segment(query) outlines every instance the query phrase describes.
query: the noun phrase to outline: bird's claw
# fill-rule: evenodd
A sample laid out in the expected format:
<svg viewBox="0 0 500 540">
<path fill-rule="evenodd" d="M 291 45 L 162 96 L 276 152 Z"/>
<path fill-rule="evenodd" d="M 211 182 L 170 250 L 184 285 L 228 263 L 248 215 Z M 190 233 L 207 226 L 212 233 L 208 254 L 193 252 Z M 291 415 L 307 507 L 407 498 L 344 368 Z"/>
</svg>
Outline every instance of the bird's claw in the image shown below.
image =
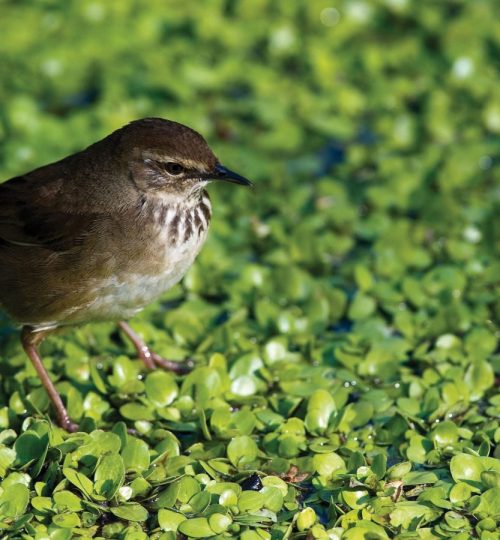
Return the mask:
<svg viewBox="0 0 500 540">
<path fill-rule="evenodd" d="M 173 361 L 165 359 L 155 353 L 151 353 L 151 358 L 156 366 L 160 367 L 169 371 L 171 371 L 179 375 L 184 375 L 192 371 L 195 365 L 192 359 L 190 359 L 180 362 Z"/>
</svg>

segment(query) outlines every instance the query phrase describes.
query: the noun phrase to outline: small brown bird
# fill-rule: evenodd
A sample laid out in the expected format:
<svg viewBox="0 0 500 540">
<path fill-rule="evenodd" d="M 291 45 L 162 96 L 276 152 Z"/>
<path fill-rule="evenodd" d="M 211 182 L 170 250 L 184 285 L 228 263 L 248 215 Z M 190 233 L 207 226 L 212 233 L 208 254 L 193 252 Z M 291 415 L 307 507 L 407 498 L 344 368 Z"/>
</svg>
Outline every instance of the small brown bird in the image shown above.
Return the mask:
<svg viewBox="0 0 500 540">
<path fill-rule="evenodd" d="M 177 371 L 185 369 L 184 365 L 163 359 L 151 351 L 123 320 L 129 318 L 179 281 L 190 267 L 205 241 L 211 216 L 211 203 L 205 187 L 211 180 L 221 180 L 251 186 L 247 179 L 221 165 L 201 135 L 182 124 L 158 118 L 146 118 L 129 124 L 80 152 L 0 184 L 0 305 L 22 329 L 21 340 L 55 408 L 59 424 L 70 432 L 78 428 L 71 422 L 61 398 L 43 366 L 38 350 L 41 341 L 57 328 L 94 321 L 115 320 L 130 339 L 148 368 L 158 366 Z"/>
</svg>

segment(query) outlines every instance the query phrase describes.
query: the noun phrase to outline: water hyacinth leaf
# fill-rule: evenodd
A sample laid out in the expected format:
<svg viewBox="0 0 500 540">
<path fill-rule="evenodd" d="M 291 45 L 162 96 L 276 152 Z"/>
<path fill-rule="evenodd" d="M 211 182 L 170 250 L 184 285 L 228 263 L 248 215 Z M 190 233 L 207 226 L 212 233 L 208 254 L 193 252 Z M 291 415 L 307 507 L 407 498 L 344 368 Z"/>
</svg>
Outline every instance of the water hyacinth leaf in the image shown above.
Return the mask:
<svg viewBox="0 0 500 540">
<path fill-rule="evenodd" d="M 441 423 L 431 432 L 430 438 L 439 446 L 444 446 L 451 445 L 457 442 L 459 437 L 458 428 L 456 424 L 450 421 L 446 421 Z"/>
<path fill-rule="evenodd" d="M 3 492 L 0 496 L 0 515 L 9 518 L 19 518 L 25 513 L 29 500 L 29 490 L 27 486 L 20 483 L 16 483 L 3 491 Z"/>
<path fill-rule="evenodd" d="M 313 458 L 313 463 L 314 467 L 318 474 L 327 478 L 327 479 L 331 479 L 334 475 L 342 474 L 346 472 L 346 465 L 344 461 L 341 456 L 334 452 L 324 454 L 316 454 Z"/>
<path fill-rule="evenodd" d="M 445 514 L 445 519 L 446 523 L 451 529 L 460 530 L 468 529 L 469 524 L 467 519 L 460 514 L 456 512 L 450 511 Z"/>
<path fill-rule="evenodd" d="M 316 521 L 317 517 L 315 511 L 311 508 L 306 508 L 298 514 L 297 521 L 297 529 L 300 531 L 307 531 L 313 526 Z"/>
<path fill-rule="evenodd" d="M 477 487 L 481 485 L 481 476 L 483 472 L 491 470 L 500 473 L 500 461 L 494 458 L 475 456 L 469 454 L 461 453 L 452 457 L 450 464 L 450 471 L 455 482 L 463 482 L 474 487 Z"/>
<path fill-rule="evenodd" d="M 366 318 L 373 314 L 376 308 L 376 303 L 374 299 L 370 296 L 366 295 L 362 293 L 358 293 L 352 302 L 350 306 L 348 311 L 348 315 L 351 320 L 357 320 Z"/>
<path fill-rule="evenodd" d="M 201 487 L 199 482 L 194 478 L 190 476 L 183 476 L 179 481 L 179 485 L 178 498 L 182 503 L 187 503 L 196 495 L 201 491 Z"/>
<path fill-rule="evenodd" d="M 406 461 L 394 465 L 388 469 L 387 476 L 389 480 L 400 479 L 404 477 L 408 473 L 411 471 L 412 465 L 410 462 Z"/>
<path fill-rule="evenodd" d="M 236 492 L 234 490 L 230 489 L 226 489 L 220 493 L 219 500 L 218 502 L 223 506 L 227 507 L 236 506 L 238 502 L 238 496 Z"/>
<path fill-rule="evenodd" d="M 128 383 L 135 381 L 139 373 L 139 368 L 137 363 L 133 362 L 128 358 L 124 356 L 119 356 L 113 363 L 113 374 L 107 378 L 109 382 L 118 389 L 123 388 Z"/>
<path fill-rule="evenodd" d="M 282 479 L 276 476 L 267 476 L 262 479 L 262 483 L 265 488 L 271 486 L 277 488 L 281 493 L 284 498 L 288 492 L 288 486 L 286 482 Z"/>
<path fill-rule="evenodd" d="M 265 505 L 266 497 L 263 493 L 255 491 L 243 491 L 240 495 L 238 499 L 238 507 L 241 512 L 254 512 L 261 509 Z"/>
<path fill-rule="evenodd" d="M 180 523 L 181 523 L 187 519 L 182 513 L 179 513 L 169 509 L 160 509 L 158 513 L 158 522 L 160 526 L 163 531 L 169 531 L 176 532 Z"/>
<path fill-rule="evenodd" d="M 113 498 L 118 490 L 123 484 L 125 476 L 125 469 L 122 457 L 116 454 L 110 454 L 105 456 L 100 460 L 95 472 L 94 479 L 95 485 L 94 489 L 97 494 L 103 496 L 107 501 Z"/>
<path fill-rule="evenodd" d="M 69 510 L 75 512 L 81 511 L 83 509 L 81 498 L 68 490 L 58 491 L 59 492 L 54 493 L 53 498 L 54 503 L 60 511 Z"/>
<path fill-rule="evenodd" d="M 146 521 L 148 517 L 148 513 L 146 509 L 141 505 L 137 503 L 129 503 L 116 507 L 111 507 L 110 510 L 114 515 L 121 519 L 128 521 L 137 522 L 141 522 Z"/>
<path fill-rule="evenodd" d="M 486 390 L 492 386 L 494 382 L 494 372 L 492 367 L 486 360 L 473 362 L 466 371 L 464 380 L 470 391 L 470 400 L 475 401 L 481 398 Z"/>
<path fill-rule="evenodd" d="M 328 426 L 331 415 L 336 408 L 335 402 L 330 393 L 322 389 L 317 389 L 311 396 L 308 403 L 307 413 L 305 419 L 305 427 L 313 434 L 323 434 Z"/>
<path fill-rule="evenodd" d="M 192 509 L 194 513 L 201 514 L 206 510 L 210 503 L 211 498 L 209 493 L 205 491 L 201 491 L 203 492 L 196 493 L 193 497 L 189 499 L 189 505 Z"/>
<path fill-rule="evenodd" d="M 354 526 L 345 531 L 342 535 L 342 540 L 346 539 L 349 540 L 365 540 L 369 539 L 378 540 L 385 540 L 389 538 L 383 527 L 377 524 L 367 520 L 358 520 L 354 525 Z"/>
<path fill-rule="evenodd" d="M 148 398 L 152 403 L 158 407 L 165 407 L 172 403 L 178 394 L 178 388 L 174 378 L 170 373 L 158 370 L 148 374 L 145 380 L 145 391 Z"/>
<path fill-rule="evenodd" d="M 287 356 L 287 345 L 285 339 L 281 339 L 275 338 L 266 343 L 264 350 L 264 358 L 267 364 L 270 365 L 285 360 Z"/>
<path fill-rule="evenodd" d="M 139 421 L 150 421 L 154 420 L 154 416 L 153 409 L 147 406 L 143 405 L 139 403 L 126 403 L 120 407 L 120 412 L 123 417 L 130 420 Z"/>
<path fill-rule="evenodd" d="M 101 394 L 106 394 L 107 390 L 106 383 L 100 368 L 100 363 L 95 361 L 91 361 L 89 366 L 90 374 L 93 383 L 97 389 Z"/>
<path fill-rule="evenodd" d="M 369 290 L 373 287 L 374 283 L 373 277 L 371 273 L 367 267 L 363 265 L 359 264 L 354 268 L 354 277 L 358 286 L 359 290 L 365 291 Z"/>
<path fill-rule="evenodd" d="M 251 376 L 246 375 L 242 375 L 233 380 L 231 387 L 231 391 L 235 394 L 239 396 L 250 396 L 254 394 L 257 390 L 257 383 L 255 378 Z"/>
<path fill-rule="evenodd" d="M 191 538 L 210 538 L 216 534 L 214 530 L 210 527 L 209 522 L 206 518 L 201 517 L 199 518 L 191 518 L 181 522 L 178 527 L 178 532 L 187 536 Z"/>
<path fill-rule="evenodd" d="M 242 489 L 241 485 L 237 483 L 233 482 L 225 482 L 221 481 L 216 483 L 209 483 L 206 488 L 209 493 L 220 494 L 228 489 L 233 491 L 237 494 L 241 493 Z"/>
<path fill-rule="evenodd" d="M 264 507 L 276 513 L 278 513 L 282 509 L 283 503 L 283 495 L 281 491 L 277 488 L 273 486 L 265 486 L 259 491 L 264 497 Z"/>
<path fill-rule="evenodd" d="M 432 521 L 440 515 L 440 511 L 412 501 L 403 501 L 395 504 L 395 508 L 390 514 L 390 520 L 392 525 L 396 527 L 402 526 L 403 527 L 408 528 L 413 520 L 416 518 L 420 520 L 420 523 L 424 524 Z"/>
<path fill-rule="evenodd" d="M 411 471 L 401 477 L 405 485 L 433 484 L 439 480 L 438 476 L 432 471 Z"/>
<path fill-rule="evenodd" d="M 488 488 L 493 488 L 500 487 L 500 471 L 486 470 L 481 473 L 481 480 L 482 484 Z"/>
<path fill-rule="evenodd" d="M 82 492 L 85 496 L 90 497 L 93 492 L 93 484 L 91 480 L 81 473 L 73 469 L 69 468 L 64 468 L 62 472 L 69 482 L 75 486 L 78 490 Z"/>
<path fill-rule="evenodd" d="M 486 357 L 494 352 L 497 346 L 497 337 L 485 328 L 475 328 L 468 333 L 465 340 L 465 348 L 466 350 L 472 358 L 476 358 L 485 359 Z"/>
<path fill-rule="evenodd" d="M 102 455 L 108 453 L 115 453 L 119 451 L 121 446 L 121 441 L 118 435 L 114 433 L 109 433 L 102 430 L 95 430 L 84 439 L 83 444 L 76 449 L 73 454 L 73 457 L 78 460 L 84 460 L 89 463 L 93 463 Z"/>
<path fill-rule="evenodd" d="M 497 487 L 489 489 L 480 495 L 478 504 L 474 504 L 471 508 L 475 514 L 482 518 L 489 517 L 497 517 L 500 513 L 500 487 Z"/>
<path fill-rule="evenodd" d="M 44 497 L 36 496 L 31 499 L 31 506 L 41 514 L 46 515 L 51 515 L 53 512 L 53 508 L 52 499 L 49 497 Z"/>
<path fill-rule="evenodd" d="M 22 466 L 37 459 L 45 453 L 49 443 L 47 434 L 41 437 L 35 432 L 27 431 L 25 433 L 21 434 L 15 443 L 14 448 L 16 452 L 16 460 L 19 465 Z"/>
<path fill-rule="evenodd" d="M 374 456 L 371 466 L 372 471 L 374 472 L 376 476 L 379 480 L 383 478 L 386 472 L 387 460 L 387 456 L 383 453 L 379 453 Z"/>
<path fill-rule="evenodd" d="M 233 381 L 239 377 L 244 376 L 250 376 L 260 369 L 263 368 L 264 364 L 261 358 L 254 354 L 247 354 L 238 359 L 231 367 L 229 371 L 229 376 Z"/>
<path fill-rule="evenodd" d="M 13 464 L 16 458 L 16 451 L 3 445 L 0 445 L 0 478 L 3 478 L 6 474 L 11 465 Z"/>
<path fill-rule="evenodd" d="M 147 469 L 150 463 L 150 457 L 148 445 L 143 441 L 135 437 L 129 435 L 127 437 L 125 445 L 121 453 L 126 472 L 141 472 Z"/>
<path fill-rule="evenodd" d="M 218 371 L 209 367 L 203 367 L 196 369 L 186 377 L 182 386 L 181 391 L 181 395 L 190 395 L 198 402 L 200 406 L 204 406 L 208 400 L 219 395 L 224 390 L 224 384 Z"/>
<path fill-rule="evenodd" d="M 342 491 L 342 499 L 346 505 L 353 509 L 357 509 L 362 508 L 368 504 L 369 498 L 368 492 L 366 490 L 358 489 L 347 489 Z"/>
<path fill-rule="evenodd" d="M 467 484 L 463 482 L 458 482 L 451 488 L 449 496 L 451 502 L 455 504 L 456 503 L 461 503 L 468 500 L 471 495 L 471 487 Z"/>
<path fill-rule="evenodd" d="M 227 438 L 231 438 L 240 435 L 250 435 L 256 425 L 256 419 L 253 413 L 246 409 L 236 412 L 232 412 L 226 407 L 215 409 L 210 420 L 211 427 L 218 437 Z"/>
<path fill-rule="evenodd" d="M 407 457 L 412 461 L 416 463 L 425 463 L 429 452 L 433 449 L 433 443 L 428 439 L 417 434 L 416 434 L 411 437 L 409 446 L 407 452 Z"/>
<path fill-rule="evenodd" d="M 65 513 L 56 515 L 52 518 L 52 522 L 59 527 L 67 529 L 72 529 L 72 528 L 81 526 L 81 522 L 79 517 L 76 513 L 72 512 Z"/>
<path fill-rule="evenodd" d="M 212 513 L 208 519 L 210 527 L 214 533 L 219 534 L 224 533 L 229 527 L 233 521 L 230 515 L 218 513 Z"/>
<path fill-rule="evenodd" d="M 254 440 L 247 436 L 239 436 L 232 439 L 228 445 L 227 450 L 227 455 L 231 463 L 238 468 L 253 462 L 257 458 L 258 448 Z"/>
</svg>

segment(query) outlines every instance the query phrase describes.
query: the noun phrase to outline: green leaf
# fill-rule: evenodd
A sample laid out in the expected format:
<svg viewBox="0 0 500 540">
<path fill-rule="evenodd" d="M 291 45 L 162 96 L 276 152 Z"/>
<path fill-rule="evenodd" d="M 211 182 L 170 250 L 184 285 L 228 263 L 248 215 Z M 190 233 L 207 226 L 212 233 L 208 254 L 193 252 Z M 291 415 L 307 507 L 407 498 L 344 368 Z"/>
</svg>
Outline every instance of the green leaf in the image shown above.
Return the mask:
<svg viewBox="0 0 500 540">
<path fill-rule="evenodd" d="M 126 472 L 135 472 L 139 473 L 147 469 L 150 463 L 150 457 L 148 445 L 143 441 L 134 437 L 129 435 L 126 440 L 126 443 L 122 450 L 121 454 Z"/>
<path fill-rule="evenodd" d="M 297 521 L 297 527 L 299 531 L 306 531 L 310 529 L 314 524 L 316 522 L 317 518 L 315 511 L 311 508 L 306 508 L 298 514 Z"/>
<path fill-rule="evenodd" d="M 390 521 L 392 526 L 408 528 L 415 518 L 419 519 L 421 524 L 428 523 L 440 516 L 440 511 L 412 501 L 403 501 L 396 503 L 394 510 L 390 514 Z"/>
<path fill-rule="evenodd" d="M 160 509 L 158 513 L 158 522 L 162 530 L 176 532 L 180 524 L 187 519 L 183 514 L 174 511 L 169 509 Z"/>
<path fill-rule="evenodd" d="M 189 519 L 180 523 L 178 527 L 178 532 L 192 538 L 208 538 L 216 534 L 214 530 L 210 526 L 207 518 L 199 517 L 201 518 L 195 518 Z"/>
<path fill-rule="evenodd" d="M 234 437 L 227 446 L 227 455 L 231 463 L 238 468 L 242 467 L 252 462 L 257 458 L 258 448 L 255 442 L 249 436 L 242 436 L 238 437 Z"/>
<path fill-rule="evenodd" d="M 345 473 L 347 471 L 345 462 L 339 455 L 334 452 L 331 452 L 326 454 L 316 454 L 313 458 L 313 465 L 318 474 L 330 480 L 334 476 Z"/>
<path fill-rule="evenodd" d="M 54 516 L 52 519 L 52 522 L 59 527 L 70 529 L 81 526 L 81 522 L 79 516 L 75 513 L 71 512 L 69 513 L 59 514 Z"/>
<path fill-rule="evenodd" d="M 16 451 L 3 445 L 0 445 L 0 478 L 4 477 L 11 466 L 14 462 L 16 458 Z"/>
<path fill-rule="evenodd" d="M 358 293 L 355 297 L 350 306 L 348 311 L 348 315 L 351 320 L 357 320 L 366 318 L 373 314 L 376 308 L 376 304 L 375 300 L 371 297 L 362 293 Z"/>
<path fill-rule="evenodd" d="M 305 419 L 305 425 L 309 432 L 313 434 L 322 434 L 326 431 L 331 415 L 336 409 L 335 401 L 334 400 L 330 393 L 323 389 L 319 389 L 314 391 L 309 399 L 307 413 Z"/>
<path fill-rule="evenodd" d="M 238 499 L 238 507 L 241 512 L 254 512 L 264 507 L 266 499 L 266 496 L 262 493 L 255 491 L 248 490 L 241 493 Z"/>
<path fill-rule="evenodd" d="M 107 453 L 115 453 L 119 451 L 121 446 L 121 439 L 114 433 L 107 432 L 100 430 L 95 430 L 85 438 L 83 444 L 74 451 L 72 455 L 75 460 L 85 460 L 89 462 L 95 463 L 100 456 Z"/>
<path fill-rule="evenodd" d="M 383 478 L 386 472 L 387 458 L 386 454 L 382 453 L 379 453 L 374 456 L 371 466 L 371 469 L 379 480 Z"/>
<path fill-rule="evenodd" d="M 23 484 L 17 483 L 4 490 L 0 497 L 0 515 L 10 518 L 19 518 L 25 513 L 29 500 L 29 489 Z"/>
<path fill-rule="evenodd" d="M 154 420 L 154 416 L 153 411 L 150 407 L 137 403 L 126 403 L 120 407 L 120 414 L 125 418 L 131 420 L 138 421 L 145 420 L 150 421 Z"/>
<path fill-rule="evenodd" d="M 115 495 L 118 490 L 123 484 L 125 476 L 125 470 L 122 457 L 116 454 L 107 454 L 100 460 L 95 472 L 94 479 L 95 484 L 94 488 L 96 493 L 102 496 L 107 500 L 111 500 Z"/>
<path fill-rule="evenodd" d="M 19 436 L 16 441 L 14 447 L 16 454 L 16 460 L 19 466 L 23 466 L 37 459 L 42 455 L 44 455 L 49 443 L 47 435 L 40 437 L 37 433 L 30 431 L 26 431 Z"/>
<path fill-rule="evenodd" d="M 145 380 L 145 387 L 146 395 L 153 404 L 158 407 L 164 407 L 170 405 L 178 395 L 178 388 L 174 378 L 170 373 L 158 370 L 148 374 Z"/>
<path fill-rule="evenodd" d="M 452 457 L 450 464 L 450 471 L 455 482 L 464 482 L 474 487 L 481 487 L 481 476 L 484 471 L 492 471 L 500 473 L 500 461 L 494 458 L 479 456 L 474 456 L 469 454 L 461 453 Z"/>
<path fill-rule="evenodd" d="M 117 507 L 111 507 L 110 510 L 113 514 L 119 518 L 127 521 L 138 522 L 142 522 L 147 520 L 148 516 L 148 512 L 144 507 L 137 503 L 128 503 Z"/>
<path fill-rule="evenodd" d="M 471 509 L 475 514 L 482 518 L 489 517 L 493 517 L 497 518 L 500 514 L 500 487 L 494 487 L 482 493 L 480 497 L 479 504 L 474 504 Z"/>
<path fill-rule="evenodd" d="M 482 397 L 485 391 L 492 387 L 494 383 L 494 372 L 491 364 L 484 360 L 480 361 L 475 361 L 470 365 L 465 374 L 464 380 L 470 391 L 470 398 L 472 401 L 476 401 Z"/>
<path fill-rule="evenodd" d="M 71 468 L 66 467 L 62 469 L 63 474 L 67 479 L 71 483 L 85 495 L 85 496 L 90 497 L 93 492 L 93 484 L 91 480 L 81 473 Z"/>
<path fill-rule="evenodd" d="M 208 519 L 210 527 L 214 533 L 219 534 L 224 533 L 229 527 L 233 522 L 232 518 L 228 515 L 219 513 L 212 513 Z"/>
</svg>

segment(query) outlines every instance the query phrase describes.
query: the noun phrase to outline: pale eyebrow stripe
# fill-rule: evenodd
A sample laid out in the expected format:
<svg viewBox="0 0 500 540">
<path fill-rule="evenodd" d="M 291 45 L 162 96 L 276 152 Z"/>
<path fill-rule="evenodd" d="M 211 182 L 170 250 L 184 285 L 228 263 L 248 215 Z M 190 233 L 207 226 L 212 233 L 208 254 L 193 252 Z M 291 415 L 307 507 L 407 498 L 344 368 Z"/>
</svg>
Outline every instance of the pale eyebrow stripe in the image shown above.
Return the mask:
<svg viewBox="0 0 500 540">
<path fill-rule="evenodd" d="M 159 154 L 154 152 L 148 151 L 143 156 L 144 160 L 153 160 L 160 163 L 164 163 L 173 162 L 178 163 L 184 166 L 188 169 L 193 169 L 198 170 L 201 168 L 201 164 L 192 159 L 186 158 L 173 157 L 163 154 Z M 207 168 L 203 167 L 204 172 L 208 172 Z"/>
</svg>

